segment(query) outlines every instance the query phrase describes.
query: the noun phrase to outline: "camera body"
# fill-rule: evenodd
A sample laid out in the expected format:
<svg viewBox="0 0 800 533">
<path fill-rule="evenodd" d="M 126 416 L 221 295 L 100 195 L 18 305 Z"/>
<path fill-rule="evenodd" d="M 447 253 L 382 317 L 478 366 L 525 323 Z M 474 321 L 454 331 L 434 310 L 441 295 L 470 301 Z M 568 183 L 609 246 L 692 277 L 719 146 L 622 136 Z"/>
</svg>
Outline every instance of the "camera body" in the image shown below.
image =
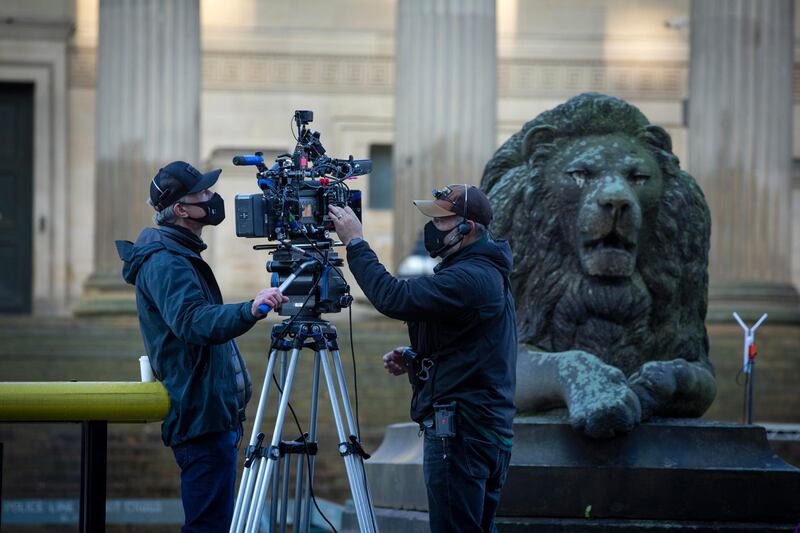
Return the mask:
<svg viewBox="0 0 800 533">
<path fill-rule="evenodd" d="M 240 237 L 255 238 L 266 238 L 270 240 L 291 240 L 303 235 L 313 240 L 325 239 L 334 226 L 328 215 L 328 205 L 350 206 L 360 220 L 362 216 L 361 191 L 330 187 L 320 184 L 320 180 L 292 180 L 279 189 L 269 187 L 261 194 L 235 195 L 235 208 L 236 235 Z"/>
<path fill-rule="evenodd" d="M 353 301 L 339 267 L 344 264 L 333 249 L 334 243 L 328 234 L 336 228 L 328 215 L 328 206 L 350 206 L 361 220 L 361 191 L 349 189 L 347 182 L 357 176 L 370 173 L 371 160 L 339 159 L 328 157 L 320 141 L 320 134 L 306 128 L 313 119 L 313 111 L 299 110 L 294 113 L 293 120 L 297 128 L 295 135 L 297 142 L 293 153 L 280 154 L 269 168 L 265 165 L 262 153 L 233 157 L 233 164 L 239 166 L 255 166 L 258 185 L 262 193 L 235 196 L 235 223 L 237 237 L 264 238 L 281 243 L 277 245 L 255 245 L 255 250 L 270 249 L 273 257 L 265 266 L 271 274 L 271 286 L 278 287 L 291 278 L 290 284 L 282 292 L 290 300 L 280 308 L 279 315 L 284 316 L 299 315 L 307 319 L 318 319 L 321 313 L 339 312 Z M 305 265 L 301 272 L 297 269 L 300 264 Z"/>
<path fill-rule="evenodd" d="M 371 161 L 367 159 L 356 160 L 351 156 L 347 159 L 336 159 L 328 157 L 320 141 L 320 133 L 309 130 L 307 126 L 313 119 L 313 111 L 295 111 L 294 120 L 298 129 L 296 146 L 293 153 L 280 155 L 271 167 L 266 168 L 261 152 L 251 156 L 237 156 L 232 159 L 236 166 L 252 165 L 257 167 L 257 180 L 262 194 L 237 195 L 235 199 L 236 235 L 240 237 L 265 238 L 270 240 L 291 241 L 301 237 L 306 240 L 317 241 L 326 239 L 334 226 L 328 215 L 328 205 L 350 206 L 361 220 L 361 191 L 348 189 L 347 180 L 371 172 Z"/>
</svg>

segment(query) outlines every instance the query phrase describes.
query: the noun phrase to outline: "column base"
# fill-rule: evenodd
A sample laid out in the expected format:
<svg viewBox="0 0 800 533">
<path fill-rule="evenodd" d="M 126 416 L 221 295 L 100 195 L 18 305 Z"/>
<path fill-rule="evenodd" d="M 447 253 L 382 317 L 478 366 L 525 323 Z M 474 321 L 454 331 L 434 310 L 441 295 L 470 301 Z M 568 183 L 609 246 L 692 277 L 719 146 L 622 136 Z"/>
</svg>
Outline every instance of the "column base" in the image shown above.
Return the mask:
<svg viewBox="0 0 800 533">
<path fill-rule="evenodd" d="M 73 309 L 73 315 L 87 317 L 118 316 L 133 316 L 137 314 L 135 295 L 133 287 L 122 280 L 119 273 L 109 274 L 100 274 L 94 273 L 86 283 L 84 295 Z"/>
<path fill-rule="evenodd" d="M 768 322 L 776 323 L 800 324 L 800 296 L 792 283 L 731 281 L 711 281 L 709 288 L 709 304 L 707 316 L 707 322 L 726 323 L 733 320 L 732 313 L 736 311 L 747 324 L 752 324 L 765 313 L 769 314 Z"/>
</svg>

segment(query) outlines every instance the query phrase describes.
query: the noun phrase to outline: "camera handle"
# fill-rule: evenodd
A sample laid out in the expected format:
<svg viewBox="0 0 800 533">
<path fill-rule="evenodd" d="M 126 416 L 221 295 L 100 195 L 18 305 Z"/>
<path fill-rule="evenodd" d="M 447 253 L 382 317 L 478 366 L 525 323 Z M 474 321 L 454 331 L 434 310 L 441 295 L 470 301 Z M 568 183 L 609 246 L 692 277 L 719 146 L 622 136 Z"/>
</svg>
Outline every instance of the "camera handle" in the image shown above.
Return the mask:
<svg viewBox="0 0 800 533">
<path fill-rule="evenodd" d="M 317 263 L 317 260 L 309 260 L 299 265 L 287 278 L 282 284 L 278 287 L 281 293 L 291 284 L 300 273 L 307 268 Z M 259 312 L 260 312 L 264 315 L 268 314 L 272 309 L 269 305 L 265 304 L 260 304 L 258 307 Z"/>
<path fill-rule="evenodd" d="M 253 155 L 245 155 L 237 156 L 233 157 L 233 164 L 236 166 L 264 166 L 264 161 L 262 155 L 259 154 Z"/>
</svg>

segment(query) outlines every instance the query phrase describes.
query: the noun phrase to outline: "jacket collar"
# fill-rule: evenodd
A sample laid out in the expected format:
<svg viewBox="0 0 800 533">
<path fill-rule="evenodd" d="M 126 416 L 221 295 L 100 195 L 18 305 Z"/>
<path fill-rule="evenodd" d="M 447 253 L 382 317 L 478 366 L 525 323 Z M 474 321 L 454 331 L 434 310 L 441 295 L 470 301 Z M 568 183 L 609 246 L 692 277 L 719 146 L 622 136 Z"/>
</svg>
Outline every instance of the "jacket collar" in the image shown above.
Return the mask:
<svg viewBox="0 0 800 533">
<path fill-rule="evenodd" d="M 440 270 L 458 262 L 463 259 L 476 253 L 480 253 L 480 248 L 488 241 L 488 237 L 484 235 L 477 240 L 471 243 L 466 247 L 462 248 L 445 258 L 438 264 L 434 268 L 434 272 L 438 272 Z"/>
<path fill-rule="evenodd" d="M 171 250 L 184 255 L 189 255 L 199 257 L 200 252 L 205 250 L 207 246 L 199 237 L 187 229 L 182 227 L 170 224 L 159 225 L 158 230 L 162 237 L 162 241 L 165 246 Z"/>
</svg>

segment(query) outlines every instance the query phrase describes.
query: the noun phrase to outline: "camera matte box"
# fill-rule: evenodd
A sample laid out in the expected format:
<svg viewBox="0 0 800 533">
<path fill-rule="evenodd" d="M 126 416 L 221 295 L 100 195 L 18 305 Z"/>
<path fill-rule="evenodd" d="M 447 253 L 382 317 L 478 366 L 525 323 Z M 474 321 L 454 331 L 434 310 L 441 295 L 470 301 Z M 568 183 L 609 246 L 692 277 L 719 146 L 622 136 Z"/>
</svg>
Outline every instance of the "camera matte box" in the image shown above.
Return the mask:
<svg viewBox="0 0 800 533">
<path fill-rule="evenodd" d="M 265 220 L 266 212 L 265 198 L 260 194 L 254 194 L 250 195 L 235 195 L 235 215 L 236 235 L 239 237 L 266 237 L 267 235 Z"/>
</svg>

